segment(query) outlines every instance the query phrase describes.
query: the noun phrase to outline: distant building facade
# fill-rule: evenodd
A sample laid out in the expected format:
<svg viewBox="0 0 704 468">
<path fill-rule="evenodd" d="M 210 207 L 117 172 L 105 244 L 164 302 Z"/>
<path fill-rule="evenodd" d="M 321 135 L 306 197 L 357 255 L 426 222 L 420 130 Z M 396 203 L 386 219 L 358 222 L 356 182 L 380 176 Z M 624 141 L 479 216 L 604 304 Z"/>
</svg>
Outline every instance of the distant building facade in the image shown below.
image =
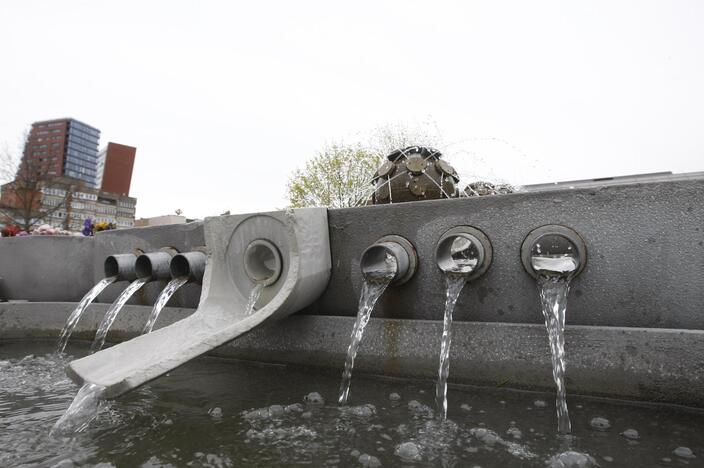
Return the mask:
<svg viewBox="0 0 704 468">
<path fill-rule="evenodd" d="M 109 142 L 105 148 L 98 153 L 98 170 L 97 187 L 104 191 L 114 193 L 118 193 L 125 196 L 129 195 L 132 175 L 136 153 L 136 148 L 130 146 Z"/>
<path fill-rule="evenodd" d="M 138 201 L 134 198 L 114 193 L 104 192 L 67 178 L 63 178 L 52 181 L 52 187 L 42 188 L 42 204 L 46 207 L 61 206 L 49 215 L 43 222 L 72 231 L 81 231 L 86 219 L 91 219 L 93 223 L 104 222 L 115 224 L 117 228 L 129 228 L 134 227 L 136 203 Z"/>
<path fill-rule="evenodd" d="M 161 216 L 147 218 L 140 218 L 135 221 L 135 227 L 141 227 L 156 226 L 176 224 L 182 224 L 188 222 L 187 218 L 185 216 L 177 215 L 165 215 Z"/>
<path fill-rule="evenodd" d="M 64 176 L 74 178 L 82 181 L 91 187 L 98 188 L 97 177 L 98 147 L 100 134 L 99 130 L 72 118 L 53 119 L 33 123 L 25 145 L 22 162 L 36 168 L 41 168 L 41 173 L 47 177 L 58 176 Z"/>
<path fill-rule="evenodd" d="M 28 177 L 28 172 L 40 182 L 32 184 L 33 193 L 41 193 L 37 198 L 40 212 L 44 213 L 43 223 L 73 231 L 81 231 L 87 218 L 94 223 L 105 222 L 114 224 L 117 228 L 129 228 L 134 227 L 137 200 L 129 195 L 136 148 L 111 142 L 98 154 L 100 130 L 71 118 L 34 122 L 27 139 L 16 180 Z M 17 198 L 13 194 L 14 181 L 2 186 L 2 206 L 22 212 Z"/>
</svg>

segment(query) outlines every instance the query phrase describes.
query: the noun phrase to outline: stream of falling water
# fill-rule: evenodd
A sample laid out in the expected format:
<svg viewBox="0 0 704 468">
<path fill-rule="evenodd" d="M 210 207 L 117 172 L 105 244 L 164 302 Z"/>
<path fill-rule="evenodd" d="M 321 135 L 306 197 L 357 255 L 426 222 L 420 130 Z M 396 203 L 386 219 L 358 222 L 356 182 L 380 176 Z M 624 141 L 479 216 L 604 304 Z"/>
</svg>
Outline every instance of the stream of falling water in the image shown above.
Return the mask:
<svg viewBox="0 0 704 468">
<path fill-rule="evenodd" d="M 358 313 L 353 328 L 345 362 L 339 394 L 338 403 L 342 405 L 346 404 L 348 399 L 351 380 L 354 362 L 365 328 L 370 318 L 371 313 L 376 303 L 380 297 L 394 278 L 397 270 L 396 258 L 387 254 L 386 259 L 386 268 L 382 271 L 367 273 L 364 280 L 358 308 Z"/>
<path fill-rule="evenodd" d="M 171 280 L 161 292 L 156 301 L 145 326 L 141 334 L 147 334 L 151 332 L 162 310 L 176 291 L 188 282 L 188 276 L 181 276 Z"/>
<path fill-rule="evenodd" d="M 449 358 L 452 334 L 451 333 L 453 312 L 460 293 L 466 282 L 466 277 L 450 274 L 446 274 L 446 296 L 442 339 L 438 375 L 438 380 L 436 386 L 436 404 L 441 417 L 445 419 L 447 415 L 447 380 L 449 373 L 449 366 L 450 362 Z"/>
<path fill-rule="evenodd" d="M 49 433 L 54 436 L 69 436 L 85 429 L 92 420 L 97 416 L 104 387 L 94 384 L 86 384 L 81 387 L 68 409 L 55 424 Z"/>
<path fill-rule="evenodd" d="M 558 424 L 558 433 L 567 434 L 571 432 L 571 426 L 566 399 L 565 376 L 565 340 L 564 336 L 566 305 L 569 288 L 569 278 L 539 274 L 538 279 L 539 293 L 549 339 L 554 379 L 556 386 L 556 405 Z"/>
<path fill-rule="evenodd" d="M 264 284 L 258 282 L 251 291 L 245 310 L 245 315 L 251 315 L 254 311 L 255 305 L 259 299 L 264 288 Z"/>
<path fill-rule="evenodd" d="M 87 307 L 106 287 L 116 281 L 117 277 L 108 277 L 103 279 L 95 285 L 89 291 L 81 300 L 77 306 L 70 315 L 61 331 L 56 350 L 58 354 L 63 353 L 70 337 Z"/>
<path fill-rule="evenodd" d="M 148 278 L 142 278 L 134 281 L 126 288 L 109 308 L 100 324 L 90 350 L 91 354 L 102 349 L 105 342 L 107 334 L 118 314 L 130 297 L 148 281 Z"/>
</svg>

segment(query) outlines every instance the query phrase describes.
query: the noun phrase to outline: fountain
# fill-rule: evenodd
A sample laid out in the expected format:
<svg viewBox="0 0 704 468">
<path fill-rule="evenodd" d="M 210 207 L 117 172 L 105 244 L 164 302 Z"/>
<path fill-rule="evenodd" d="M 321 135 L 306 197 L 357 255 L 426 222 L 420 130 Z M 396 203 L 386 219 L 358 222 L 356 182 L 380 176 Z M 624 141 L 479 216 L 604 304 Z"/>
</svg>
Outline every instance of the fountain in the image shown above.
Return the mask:
<svg viewBox="0 0 704 468">
<path fill-rule="evenodd" d="M 326 213 L 325 209 L 301 209 L 290 212 L 210 218 L 205 221 L 205 234 L 210 253 L 203 280 L 203 292 L 198 310 L 192 315 L 171 325 L 133 339 L 71 363 L 67 371 L 74 380 L 83 384 L 94 384 L 104 388 L 103 396 L 108 398 L 117 396 L 161 375 L 176 367 L 269 321 L 284 317 L 306 306 L 318 296 L 327 283 L 330 265 Z M 268 284 L 260 298 L 266 302 L 255 314 L 246 315 L 245 289 L 250 281 L 261 281 Z M 264 260 L 270 256 L 278 256 L 283 260 L 271 265 Z M 271 250 L 267 256 L 261 253 L 261 248 Z M 258 242 L 263 238 L 268 241 L 264 244 Z"/>
<path fill-rule="evenodd" d="M 161 312 L 175 292 L 184 285 L 191 282 L 201 285 L 204 273 L 206 261 L 206 254 L 201 251 L 195 251 L 182 254 L 178 254 L 169 260 L 169 271 L 172 279 L 168 283 L 161 292 L 158 297 L 143 330 L 142 334 L 150 333 L 152 330 Z"/>
<path fill-rule="evenodd" d="M 436 262 L 440 270 L 445 274 L 446 282 L 446 295 L 437 384 L 436 385 L 436 405 L 440 416 L 444 419 L 447 415 L 447 380 L 449 375 L 450 357 L 450 350 L 452 335 L 452 315 L 459 296 L 466 283 L 483 275 L 491 265 L 492 255 L 492 248 L 488 237 L 478 229 L 468 226 L 461 226 L 448 230 L 439 240 L 436 251 Z"/>
<path fill-rule="evenodd" d="M 587 257 L 586 246 L 581 237 L 571 229 L 557 225 L 549 225 L 537 228 L 529 233 L 521 248 L 522 261 L 527 272 L 536 278 L 544 317 L 549 339 L 554 380 L 556 387 L 556 403 L 558 432 L 562 434 L 570 434 L 571 427 L 566 398 L 565 375 L 566 364 L 565 359 L 565 339 L 564 335 L 566 310 L 570 281 L 584 269 Z"/>
<path fill-rule="evenodd" d="M 704 215 L 704 174 L 529 192 L 396 203 L 347 209 L 266 213 L 208 218 L 204 223 L 107 232 L 85 239 L 0 239 L 0 293 L 14 302 L 0 304 L 0 402 L 7 414 L 0 423 L 0 465 L 97 464 L 107 462 L 119 465 L 273 465 L 282 464 L 391 466 L 409 461 L 426 465 L 537 466 L 570 464 L 695 464 L 702 456 L 704 388 L 700 370 L 704 364 L 704 297 L 699 293 L 704 276 L 700 260 Z M 107 341 L 115 344 L 89 356 L 84 345 L 131 277 L 110 283 L 80 317 L 73 314 L 96 283 L 106 279 L 102 266 L 106 258 L 134 251 L 158 253 L 169 246 L 182 253 L 171 258 L 168 275 L 144 285 L 111 326 Z M 57 356 L 36 340 L 54 339 L 71 316 L 71 343 Z M 75 382 L 84 386 L 52 438 L 47 430 L 68 406 L 78 388 L 64 377 L 64 366 Z M 560 439 L 544 401 L 556 394 Z M 169 301 L 166 280 L 190 278 Z M 148 315 L 158 310 L 155 331 L 142 335 Z M 566 398 L 564 357 L 569 358 L 569 414 Z M 98 403 L 109 408 L 90 423 Z M 353 399 L 349 395 L 351 372 L 356 376 Z M 199 264 L 187 261 L 202 247 Z M 438 308 L 445 303 L 444 322 L 439 320 Z M 544 345 L 547 326 L 551 353 Z M 9 268 L 24 262 L 33 268 Z M 565 322 L 567 292 L 570 318 Z M 342 386 L 338 371 L 345 362 Z"/>
<path fill-rule="evenodd" d="M 400 285 L 408 281 L 415 271 L 417 261 L 415 250 L 410 242 L 399 236 L 390 235 L 380 239 L 363 252 L 360 262 L 360 266 L 364 280 L 360 296 L 357 316 L 352 331 L 350 344 L 347 351 L 338 400 L 339 405 L 345 405 L 348 399 L 353 368 L 356 355 L 372 311 L 377 301 L 389 285 L 394 284 Z"/>
</svg>

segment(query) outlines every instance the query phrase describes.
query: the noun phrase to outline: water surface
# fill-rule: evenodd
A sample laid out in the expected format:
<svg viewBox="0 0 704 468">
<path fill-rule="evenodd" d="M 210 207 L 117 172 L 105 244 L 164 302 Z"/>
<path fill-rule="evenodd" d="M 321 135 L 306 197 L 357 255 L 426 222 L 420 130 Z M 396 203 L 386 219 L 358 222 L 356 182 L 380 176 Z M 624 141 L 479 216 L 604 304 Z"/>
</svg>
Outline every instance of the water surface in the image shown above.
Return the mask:
<svg viewBox="0 0 704 468">
<path fill-rule="evenodd" d="M 384 466 L 546 467 L 546 461 L 569 448 L 592 456 L 601 467 L 702 466 L 704 455 L 704 412 L 683 408 L 571 397 L 572 439 L 556 437 L 554 409 L 550 403 L 554 394 L 450 386 L 447 421 L 440 422 L 434 409 L 435 382 L 372 377 L 361 374 L 355 375 L 355 391 L 346 408 L 336 405 L 340 370 L 259 364 L 214 358 L 200 358 L 116 400 L 102 403 L 98 416 L 80 433 L 54 437 L 48 433 L 72 401 L 79 388 L 66 378 L 62 368 L 68 360 L 54 355 L 54 344 L 50 343 L 4 343 L 0 345 L 0 466 L 71 464 L 136 467 L 143 466 L 357 466 L 374 456 Z M 88 346 L 68 346 L 67 352 L 77 357 L 88 354 Z M 680 447 L 688 447 L 697 458 L 683 458 L 673 452 Z M 620 435 L 630 429 L 638 432 L 637 440 Z"/>
</svg>

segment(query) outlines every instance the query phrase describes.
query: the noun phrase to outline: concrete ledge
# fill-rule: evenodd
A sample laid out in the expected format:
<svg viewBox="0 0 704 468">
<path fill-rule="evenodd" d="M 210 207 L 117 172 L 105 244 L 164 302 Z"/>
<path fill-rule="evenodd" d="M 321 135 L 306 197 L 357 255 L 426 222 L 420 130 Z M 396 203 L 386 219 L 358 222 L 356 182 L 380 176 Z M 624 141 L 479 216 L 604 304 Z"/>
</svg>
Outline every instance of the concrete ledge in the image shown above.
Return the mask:
<svg viewBox="0 0 704 468">
<path fill-rule="evenodd" d="M 704 331 L 582 326 L 568 326 L 566 331 L 567 369 L 568 393 L 615 397 L 704 407 Z M 543 325 L 466 322 L 455 322 L 453 330 L 450 375 L 450 382 L 527 389 L 552 391 L 553 385 L 547 336 Z M 245 336 L 216 350 L 211 354 L 241 359 L 342 369 L 354 319 L 349 317 L 297 315 Z M 395 376 L 436 379 L 442 323 L 438 321 L 381 319 L 373 318 L 368 325 L 356 362 L 356 371 Z M 0 307 L 0 339 L 56 339 L 65 319 L 74 307 L 73 303 L 2 303 Z M 116 321 L 108 337 L 112 343 L 129 339 L 141 331 L 151 307 L 127 306 Z M 91 339 L 108 305 L 96 304 L 91 306 L 77 328 L 75 339 Z M 188 316 L 194 309 L 165 308 L 157 324 L 157 329 Z"/>
</svg>

